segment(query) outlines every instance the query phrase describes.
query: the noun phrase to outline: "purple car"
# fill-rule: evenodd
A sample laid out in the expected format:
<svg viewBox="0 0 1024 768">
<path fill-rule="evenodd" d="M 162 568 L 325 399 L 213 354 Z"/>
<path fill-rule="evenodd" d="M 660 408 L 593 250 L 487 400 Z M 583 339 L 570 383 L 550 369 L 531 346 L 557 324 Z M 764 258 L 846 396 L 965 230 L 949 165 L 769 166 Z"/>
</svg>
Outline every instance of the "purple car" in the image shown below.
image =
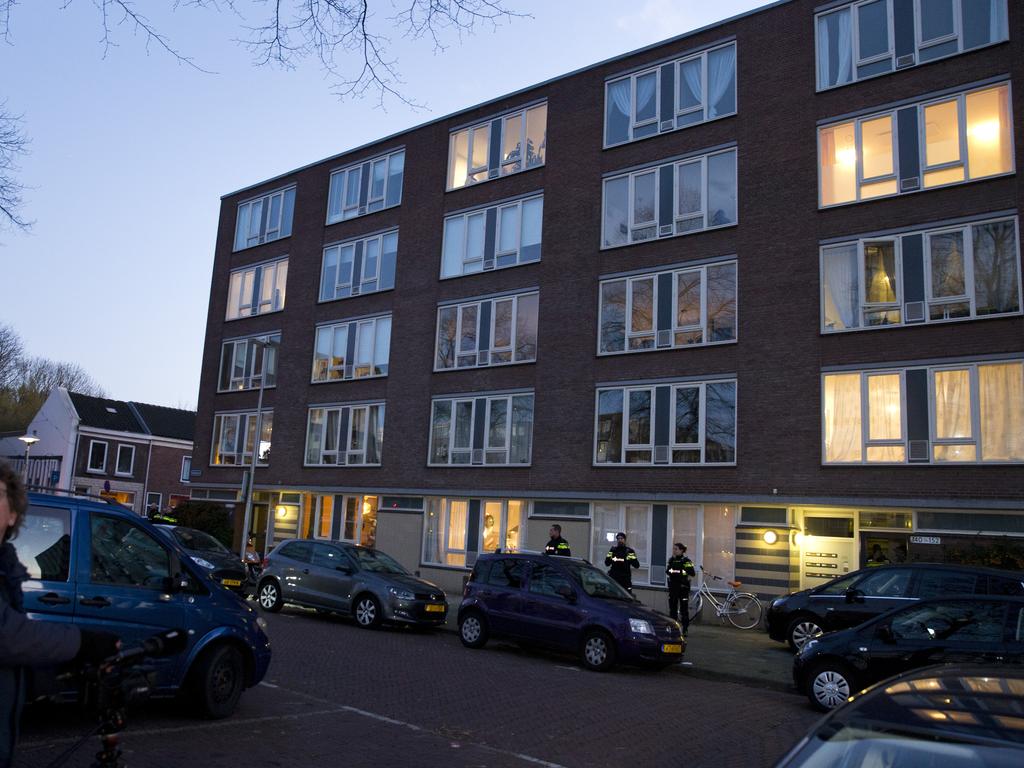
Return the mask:
<svg viewBox="0 0 1024 768">
<path fill-rule="evenodd" d="M 466 585 L 458 614 L 459 635 L 463 645 L 472 648 L 482 648 L 490 638 L 502 638 L 577 654 L 585 667 L 597 671 L 609 670 L 616 662 L 665 666 L 681 661 L 685 646 L 678 622 L 645 607 L 603 572 L 582 559 L 530 554 L 495 553 L 480 556 Z"/>
</svg>

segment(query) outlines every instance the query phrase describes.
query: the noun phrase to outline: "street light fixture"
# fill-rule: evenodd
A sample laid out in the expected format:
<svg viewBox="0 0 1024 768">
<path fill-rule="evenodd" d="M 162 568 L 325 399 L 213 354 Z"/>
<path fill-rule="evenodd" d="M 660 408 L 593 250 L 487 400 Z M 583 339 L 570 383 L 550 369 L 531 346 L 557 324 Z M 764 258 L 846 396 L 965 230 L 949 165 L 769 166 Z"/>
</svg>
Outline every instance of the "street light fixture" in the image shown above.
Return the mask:
<svg viewBox="0 0 1024 768">
<path fill-rule="evenodd" d="M 257 464 L 262 426 L 262 405 L 269 354 L 268 350 L 277 350 L 279 346 L 278 342 L 271 340 L 264 340 L 255 338 L 250 340 L 256 347 L 264 349 L 260 367 L 260 379 L 252 455 L 246 487 L 243 526 L 239 555 L 241 560 L 245 562 L 246 551 L 248 540 L 250 524 L 252 513 L 254 477 Z"/>
<path fill-rule="evenodd" d="M 18 439 L 25 443 L 25 457 L 24 480 L 25 484 L 28 485 L 29 475 L 29 458 L 31 447 L 40 440 L 37 435 L 37 430 L 33 430 L 32 436 L 27 434 L 19 437 Z"/>
</svg>

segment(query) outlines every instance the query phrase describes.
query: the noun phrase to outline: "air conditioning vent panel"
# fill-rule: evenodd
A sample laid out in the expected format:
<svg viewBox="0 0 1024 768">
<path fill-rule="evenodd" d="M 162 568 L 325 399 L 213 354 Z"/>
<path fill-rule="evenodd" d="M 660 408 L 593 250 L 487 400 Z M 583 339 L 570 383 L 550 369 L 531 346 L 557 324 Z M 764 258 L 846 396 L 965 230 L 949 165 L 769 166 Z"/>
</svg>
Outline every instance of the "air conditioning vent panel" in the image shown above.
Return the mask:
<svg viewBox="0 0 1024 768">
<path fill-rule="evenodd" d="M 925 304 L 922 300 L 904 303 L 904 323 L 919 323 L 925 321 Z"/>
<path fill-rule="evenodd" d="M 926 440 L 910 440 L 908 446 L 908 461 L 916 463 L 926 463 L 929 461 L 930 447 L 930 441 Z"/>
</svg>

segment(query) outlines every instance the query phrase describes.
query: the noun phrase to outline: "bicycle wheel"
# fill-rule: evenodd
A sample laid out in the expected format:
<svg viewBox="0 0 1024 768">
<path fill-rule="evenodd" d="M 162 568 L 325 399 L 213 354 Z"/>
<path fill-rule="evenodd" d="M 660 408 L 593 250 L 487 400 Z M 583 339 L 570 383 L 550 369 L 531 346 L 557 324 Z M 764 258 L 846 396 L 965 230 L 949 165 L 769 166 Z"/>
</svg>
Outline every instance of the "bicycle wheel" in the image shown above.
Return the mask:
<svg viewBox="0 0 1024 768">
<path fill-rule="evenodd" d="M 762 615 L 762 605 L 754 595 L 747 593 L 740 593 L 731 597 L 727 604 L 725 612 L 730 622 L 739 629 L 752 629 L 760 624 Z"/>
<path fill-rule="evenodd" d="M 698 591 L 691 594 L 688 605 L 689 620 L 692 622 L 696 620 L 700 615 L 703 604 L 703 599 L 702 594 Z"/>
</svg>

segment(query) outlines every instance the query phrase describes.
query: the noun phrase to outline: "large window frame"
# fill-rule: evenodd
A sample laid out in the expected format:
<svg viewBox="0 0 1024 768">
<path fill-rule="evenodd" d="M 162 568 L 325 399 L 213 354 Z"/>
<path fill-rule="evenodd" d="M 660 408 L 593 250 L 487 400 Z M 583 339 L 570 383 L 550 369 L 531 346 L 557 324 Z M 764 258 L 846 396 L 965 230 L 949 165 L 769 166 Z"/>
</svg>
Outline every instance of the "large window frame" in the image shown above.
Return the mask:
<svg viewBox="0 0 1024 768">
<path fill-rule="evenodd" d="M 590 561 L 602 568 L 608 551 L 616 545 L 615 536 L 619 531 L 627 533 L 626 545 L 635 550 L 640 568 L 631 572 L 631 577 L 634 584 L 650 584 L 657 583 L 651 580 L 651 569 L 653 534 L 653 504 L 641 502 L 628 502 L 620 503 L 596 501 L 594 505 L 591 528 L 590 545 Z M 638 515 L 643 517 L 643 526 L 639 527 L 630 523 L 630 518 Z"/>
<path fill-rule="evenodd" d="M 540 261 L 543 247 L 543 193 L 531 195 L 449 215 L 444 218 L 440 279 L 452 279 L 482 272 L 515 267 Z"/>
<path fill-rule="evenodd" d="M 286 287 L 288 268 L 288 256 L 260 264 L 244 267 L 231 271 L 229 279 L 229 289 L 225 320 L 229 321 L 281 311 L 285 308 Z"/>
<path fill-rule="evenodd" d="M 434 397 L 431 403 L 431 423 L 429 436 L 427 466 L 494 467 L 528 467 L 532 465 L 532 446 L 535 417 L 535 396 L 532 390 L 498 394 L 478 393 Z"/>
<path fill-rule="evenodd" d="M 382 463 L 386 406 L 384 401 L 375 401 L 330 405 L 311 405 L 308 410 L 304 458 L 304 466 L 344 466 L 379 467 Z"/>
<path fill-rule="evenodd" d="M 108 451 L 108 442 L 99 440 L 90 440 L 86 466 L 89 473 L 96 473 L 101 474 L 106 472 L 106 466 Z M 102 461 L 94 462 L 94 452 L 97 447 L 102 447 Z"/>
<path fill-rule="evenodd" d="M 399 230 L 397 228 L 365 237 L 351 239 L 325 246 L 323 250 L 320 279 L 319 302 L 324 303 L 393 289 L 397 256 Z"/>
<path fill-rule="evenodd" d="M 605 148 L 619 146 L 673 131 L 735 115 L 738 111 L 736 41 L 730 41 L 625 75 L 608 79 L 605 83 L 605 99 L 603 144 Z M 730 85 L 733 93 L 732 108 L 711 116 L 709 115 L 716 105 L 710 103 L 709 82 L 709 59 L 712 54 L 727 55 L 728 48 L 732 50 L 731 75 L 719 99 L 727 95 Z M 629 82 L 629 107 L 627 137 L 616 141 L 609 140 L 611 114 L 616 102 L 612 90 Z M 700 94 L 698 103 L 685 105 L 681 91 L 686 80 L 684 70 L 695 64 L 699 65 L 698 86 Z M 637 102 L 640 95 L 639 81 L 653 78 L 653 115 L 639 119 L 640 106 Z M 663 95 L 663 76 L 673 79 L 670 101 L 670 114 L 663 114 L 668 104 Z"/>
<path fill-rule="evenodd" d="M 443 497 L 428 499 L 421 538 L 421 563 L 425 565 L 460 568 L 470 568 L 474 564 L 476 555 L 491 552 L 500 547 L 502 553 L 519 551 L 525 543 L 529 503 L 524 499 L 498 498 Z M 487 516 L 498 516 L 494 530 L 489 535 L 486 525 Z M 474 501 L 479 505 L 475 527 L 469 524 Z M 470 542 L 470 530 L 474 527 L 477 531 L 476 542 Z"/>
<path fill-rule="evenodd" d="M 539 292 L 535 290 L 520 293 L 500 295 L 467 302 L 443 304 L 438 307 L 435 337 L 434 372 L 463 369 L 535 363 L 537 358 L 537 334 L 539 303 Z M 504 314 L 507 306 L 508 330 L 501 330 L 499 314 Z M 506 343 L 498 343 L 499 331 L 507 336 Z M 446 328 L 454 332 L 452 336 L 442 336 Z"/>
<path fill-rule="evenodd" d="M 311 382 L 315 384 L 369 378 L 380 378 L 388 375 L 392 324 L 392 314 L 388 314 L 357 318 L 318 325 L 315 330 Z"/>
<path fill-rule="evenodd" d="M 359 217 L 400 205 L 404 180 L 405 148 L 384 153 L 332 171 L 330 175 L 329 183 L 326 225 Z"/>
<path fill-rule="evenodd" d="M 292 227 L 296 189 L 295 184 L 239 203 L 237 207 L 235 235 L 233 246 L 235 252 L 290 236 Z"/>
<path fill-rule="evenodd" d="M 114 475 L 121 477 L 130 477 L 133 475 L 135 454 L 136 454 L 136 446 L 129 444 L 119 444 L 117 447 L 115 470 Z M 122 462 L 123 452 L 127 452 L 128 456 L 127 461 L 127 469 L 122 468 Z"/>
<path fill-rule="evenodd" d="M 259 389 L 264 375 L 264 365 L 267 371 L 262 386 L 267 389 L 276 387 L 276 372 L 281 332 L 273 332 L 249 337 L 228 340 L 222 343 L 217 392 L 241 391 Z"/>
<path fill-rule="evenodd" d="M 182 457 L 181 469 L 179 478 L 181 483 L 189 483 L 191 478 L 191 472 L 192 456 L 188 455 Z"/>
<path fill-rule="evenodd" d="M 519 108 L 450 132 L 446 186 L 446 191 L 452 191 L 543 166 L 546 162 L 547 101 Z M 532 128 L 537 128 L 537 121 L 542 121 L 543 137 L 538 147 L 530 134 Z M 496 138 L 501 144 L 496 152 L 493 142 Z M 465 166 L 464 170 L 460 168 L 460 157 Z M 524 146 L 526 150 L 525 163 L 523 156 Z M 515 141 L 510 147 L 510 139 Z"/>
<path fill-rule="evenodd" d="M 210 466 L 251 466 L 254 446 L 258 439 L 259 449 L 256 462 L 256 466 L 268 466 L 272 441 L 273 419 L 273 409 L 264 409 L 260 412 L 231 412 L 215 413 L 211 445 Z"/>
</svg>

